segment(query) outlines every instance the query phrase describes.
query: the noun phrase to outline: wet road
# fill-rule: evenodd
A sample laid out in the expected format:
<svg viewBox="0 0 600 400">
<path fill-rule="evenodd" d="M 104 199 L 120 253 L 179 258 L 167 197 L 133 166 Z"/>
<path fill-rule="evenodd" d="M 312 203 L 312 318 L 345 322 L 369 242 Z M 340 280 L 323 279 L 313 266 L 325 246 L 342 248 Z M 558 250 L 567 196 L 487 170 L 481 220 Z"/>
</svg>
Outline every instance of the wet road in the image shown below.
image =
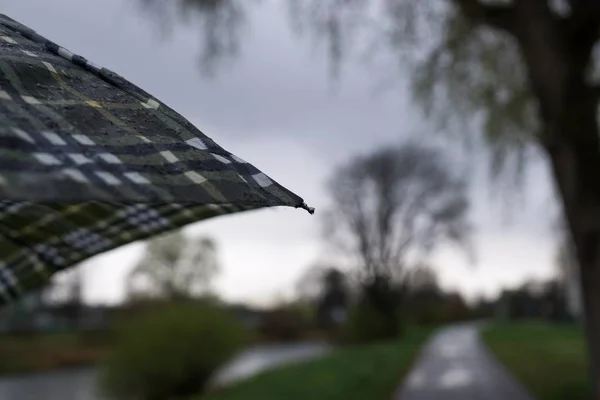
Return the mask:
<svg viewBox="0 0 600 400">
<path fill-rule="evenodd" d="M 396 400 L 534 400 L 509 374 L 495 359 L 480 340 L 477 325 L 462 325 L 444 329 L 434 336 L 425 348 L 415 366 L 406 379 L 403 386 L 397 393 Z"/>
<path fill-rule="evenodd" d="M 94 368 L 84 369 L 57 371 L 53 372 L 30 374 L 0 379 L 0 400 L 107 400 L 100 396 L 96 388 L 96 382 L 97 372 Z"/>
<path fill-rule="evenodd" d="M 305 342 L 293 344 L 279 344 L 263 345 L 248 349 L 237 356 L 227 365 L 216 373 L 212 385 L 215 386 L 222 386 L 237 382 L 274 367 L 295 362 L 311 359 L 325 354 L 332 350 L 331 346 L 322 342 Z"/>
</svg>

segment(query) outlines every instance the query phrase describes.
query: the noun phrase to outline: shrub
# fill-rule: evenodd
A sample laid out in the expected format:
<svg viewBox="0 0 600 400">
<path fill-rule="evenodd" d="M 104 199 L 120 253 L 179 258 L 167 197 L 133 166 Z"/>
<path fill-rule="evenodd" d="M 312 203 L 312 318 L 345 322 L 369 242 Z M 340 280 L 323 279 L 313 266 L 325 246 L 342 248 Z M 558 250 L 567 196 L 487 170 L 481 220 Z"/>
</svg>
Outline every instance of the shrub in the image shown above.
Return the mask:
<svg viewBox="0 0 600 400">
<path fill-rule="evenodd" d="M 101 386 L 106 395 L 113 399 L 160 400 L 169 400 L 197 394 L 203 390 L 216 369 L 238 352 L 245 343 L 247 335 L 244 326 L 231 314 L 225 310 L 213 305 L 186 304 L 176 304 L 158 308 L 154 313 L 146 313 L 137 316 L 122 326 L 118 332 L 115 347 L 107 364 L 102 377 Z"/>
<path fill-rule="evenodd" d="M 380 277 L 375 277 L 372 281 L 364 283 L 357 303 L 351 311 L 345 327 L 345 337 L 347 341 L 358 343 L 366 343 L 397 338 L 402 332 L 402 326 L 400 317 L 401 303 L 401 288 L 395 285 L 388 279 Z"/>
<path fill-rule="evenodd" d="M 304 333 L 308 330 L 308 324 L 306 316 L 301 310 L 290 307 L 283 307 L 263 313 L 259 328 L 259 332 L 264 338 L 273 339 L 281 341 L 292 341 L 300 339 Z"/>
<path fill-rule="evenodd" d="M 393 338 L 397 336 L 401 333 L 401 325 L 398 313 L 391 315 L 386 314 L 377 309 L 367 302 L 363 301 L 352 308 L 344 328 L 344 340 L 351 343 L 370 343 Z"/>
</svg>

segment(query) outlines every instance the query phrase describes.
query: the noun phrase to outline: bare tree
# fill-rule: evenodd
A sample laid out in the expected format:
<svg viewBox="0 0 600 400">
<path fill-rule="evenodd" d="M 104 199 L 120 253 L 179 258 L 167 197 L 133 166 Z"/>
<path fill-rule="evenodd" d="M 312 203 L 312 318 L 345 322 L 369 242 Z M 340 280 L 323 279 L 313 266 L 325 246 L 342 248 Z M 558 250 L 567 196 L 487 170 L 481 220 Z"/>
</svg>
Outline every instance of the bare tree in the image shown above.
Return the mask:
<svg viewBox="0 0 600 400">
<path fill-rule="evenodd" d="M 300 300 L 307 303 L 314 303 L 322 294 L 324 289 L 323 286 L 323 276 L 327 268 L 327 267 L 321 264 L 314 264 L 305 269 L 296 282 L 295 289 L 297 295 Z"/>
<path fill-rule="evenodd" d="M 411 270 L 407 275 L 407 279 L 406 285 L 408 289 L 412 291 L 425 290 L 438 290 L 438 277 L 434 269 L 430 266 L 426 264 L 420 264 Z"/>
<path fill-rule="evenodd" d="M 145 254 L 130 274 L 128 278 L 128 293 L 131 298 L 142 297 L 154 297 L 171 299 L 188 297 L 200 294 L 209 289 L 212 280 L 219 271 L 216 246 L 213 240 L 205 237 L 199 238 L 188 238 L 179 230 L 150 240 L 147 244 Z"/>
<path fill-rule="evenodd" d="M 345 319 L 346 313 L 351 299 L 352 289 L 347 275 L 340 269 L 330 266 L 326 266 L 319 264 L 315 264 L 307 269 L 301 276 L 297 283 L 296 289 L 301 300 L 316 307 L 317 320 L 321 327 L 328 328 L 338 325 Z"/>
<path fill-rule="evenodd" d="M 359 259 L 365 278 L 370 279 L 377 277 L 388 279 L 401 277 L 410 255 L 426 255 L 443 241 L 448 240 L 467 245 L 469 226 L 466 217 L 468 207 L 465 182 L 449 171 L 449 165 L 445 163 L 443 155 L 436 149 L 410 142 L 399 147 L 385 147 L 365 156 L 357 157 L 337 170 L 330 180 L 329 190 L 333 203 L 330 213 L 328 236 L 342 236 Z"/>
<path fill-rule="evenodd" d="M 390 281 L 403 279 L 407 265 L 417 257 L 425 256 L 443 242 L 448 241 L 463 244 L 468 244 L 469 225 L 467 219 L 468 204 L 464 181 L 452 174 L 443 156 L 438 150 L 412 142 L 396 147 L 388 146 L 367 155 L 353 159 L 334 173 L 330 181 L 329 188 L 332 204 L 327 235 L 330 239 L 339 238 L 348 245 L 347 250 L 357 257 L 357 265 L 362 274 L 366 296 L 373 306 L 391 319 L 396 318 L 395 314 L 399 305 L 399 299 L 391 295 Z"/>
</svg>

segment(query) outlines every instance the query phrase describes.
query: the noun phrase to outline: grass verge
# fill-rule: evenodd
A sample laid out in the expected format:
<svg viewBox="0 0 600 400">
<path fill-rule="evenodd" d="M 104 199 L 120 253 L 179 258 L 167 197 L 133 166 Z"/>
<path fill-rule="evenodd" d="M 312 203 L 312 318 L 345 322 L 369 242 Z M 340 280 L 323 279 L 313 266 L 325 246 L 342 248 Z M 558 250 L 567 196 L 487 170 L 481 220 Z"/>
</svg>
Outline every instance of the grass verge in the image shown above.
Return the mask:
<svg viewBox="0 0 600 400">
<path fill-rule="evenodd" d="M 410 330 L 403 339 L 396 342 L 379 344 L 340 350 L 315 360 L 283 367 L 263 373 L 233 386 L 196 399 L 211 400 L 234 400 L 263 399 L 310 400 L 333 399 L 357 400 L 372 399 L 388 399 L 410 368 L 419 350 L 431 332 L 431 329 Z"/>
<path fill-rule="evenodd" d="M 484 330 L 483 339 L 495 355 L 532 394 L 539 400 L 575 400 L 591 398 L 587 377 L 586 353 L 583 335 L 580 330 L 573 326 L 553 325 L 538 323 L 528 323 L 526 324 L 504 324 L 494 325 Z"/>
</svg>

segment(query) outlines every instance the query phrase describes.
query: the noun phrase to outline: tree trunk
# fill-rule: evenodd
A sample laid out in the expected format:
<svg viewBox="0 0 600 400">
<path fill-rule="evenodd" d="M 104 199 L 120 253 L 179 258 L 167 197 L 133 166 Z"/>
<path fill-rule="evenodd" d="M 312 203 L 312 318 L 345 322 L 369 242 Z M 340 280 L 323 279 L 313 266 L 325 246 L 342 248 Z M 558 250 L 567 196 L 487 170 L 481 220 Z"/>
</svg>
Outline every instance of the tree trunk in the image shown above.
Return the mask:
<svg viewBox="0 0 600 400">
<path fill-rule="evenodd" d="M 373 282 L 366 284 L 363 288 L 365 299 L 364 299 L 374 312 L 379 314 L 385 327 L 380 333 L 381 337 L 376 338 L 380 340 L 396 338 L 403 335 L 403 327 L 399 312 L 401 299 L 398 292 L 388 277 L 377 276 L 374 277 Z"/>
<path fill-rule="evenodd" d="M 586 265 L 582 265 L 581 271 L 583 277 L 582 282 L 583 298 L 585 314 L 585 331 L 588 344 L 591 370 L 591 382 L 592 380 L 594 399 L 600 400 L 600 284 L 600 262 L 597 258 Z M 600 248 L 600 242 L 598 236 L 589 239 L 594 240 L 593 245 L 590 241 L 590 245 L 596 248 Z"/>
<path fill-rule="evenodd" d="M 600 400 L 600 142 L 597 118 L 598 97 L 596 91 L 586 80 L 594 43 L 597 37 L 596 31 L 578 30 L 560 23 L 553 15 L 546 1 L 527 1 L 516 2 L 511 33 L 516 37 L 527 68 L 531 89 L 537 101 L 541 131 L 540 141 L 548 154 L 555 182 L 562 200 L 564 213 L 570 230 L 579 265 L 585 318 L 585 328 L 589 352 L 591 377 L 594 399 Z"/>
<path fill-rule="evenodd" d="M 590 362 L 591 380 L 593 387 L 594 399 L 600 400 L 600 144 L 598 140 L 598 128 L 596 120 L 596 102 L 583 92 L 578 99 L 588 98 L 585 112 L 581 100 L 574 107 L 580 107 L 560 122 L 560 139 L 547 146 L 554 175 L 562 199 L 564 212 L 569 226 L 578 261 L 583 302 L 585 328 Z M 544 130 L 555 131 L 557 127 L 547 122 Z"/>
</svg>

